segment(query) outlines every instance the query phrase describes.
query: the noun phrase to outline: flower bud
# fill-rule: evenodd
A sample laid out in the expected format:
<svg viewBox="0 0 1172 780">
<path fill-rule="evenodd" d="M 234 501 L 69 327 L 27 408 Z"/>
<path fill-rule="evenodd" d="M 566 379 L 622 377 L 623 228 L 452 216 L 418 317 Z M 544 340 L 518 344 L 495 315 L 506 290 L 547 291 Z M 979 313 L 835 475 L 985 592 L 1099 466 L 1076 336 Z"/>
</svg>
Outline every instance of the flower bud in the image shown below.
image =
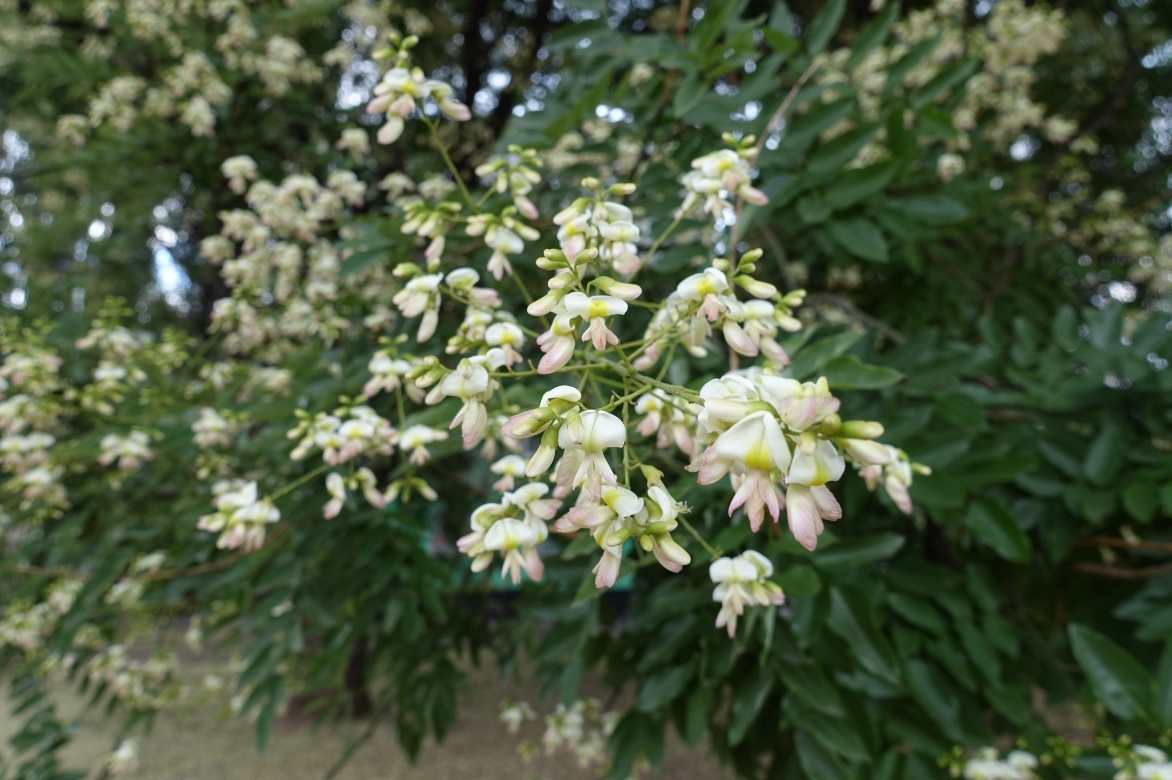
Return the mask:
<svg viewBox="0 0 1172 780">
<path fill-rule="evenodd" d="M 733 278 L 736 283 L 756 298 L 765 299 L 773 298 L 779 294 L 778 290 L 774 285 L 764 281 L 758 280 L 746 275 L 739 275 Z"/>
<path fill-rule="evenodd" d="M 642 294 L 642 290 L 640 286 L 630 283 L 621 282 L 606 276 L 600 276 L 595 280 L 595 284 L 604 292 L 608 294 L 626 301 L 635 300 Z"/>
<path fill-rule="evenodd" d="M 842 423 L 840 432 L 842 436 L 849 438 L 862 439 L 874 439 L 882 436 L 884 432 L 884 428 L 880 422 L 853 420 Z"/>
</svg>

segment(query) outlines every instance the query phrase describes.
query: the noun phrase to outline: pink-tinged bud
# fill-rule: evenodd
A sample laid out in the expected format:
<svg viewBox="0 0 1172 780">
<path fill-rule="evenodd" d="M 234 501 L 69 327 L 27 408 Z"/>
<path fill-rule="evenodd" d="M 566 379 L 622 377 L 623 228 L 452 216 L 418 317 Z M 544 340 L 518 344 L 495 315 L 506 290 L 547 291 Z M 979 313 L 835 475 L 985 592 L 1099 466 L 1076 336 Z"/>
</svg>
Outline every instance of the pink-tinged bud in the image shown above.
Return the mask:
<svg viewBox="0 0 1172 780">
<path fill-rule="evenodd" d="M 548 350 L 538 365 L 538 374 L 549 374 L 558 371 L 568 363 L 574 352 L 575 343 L 573 337 L 559 337 L 553 341 Z"/>
<path fill-rule="evenodd" d="M 722 330 L 726 343 L 736 352 L 747 357 L 756 357 L 759 351 L 757 345 L 736 322 L 726 318 Z"/>
<path fill-rule="evenodd" d="M 773 298 L 779 294 L 777 288 L 772 284 L 744 275 L 738 275 L 733 279 L 736 283 L 756 298 L 763 299 Z"/>
<path fill-rule="evenodd" d="M 885 444 L 868 439 L 840 439 L 836 441 L 841 445 L 850 458 L 861 465 L 883 465 L 889 462 L 891 458 L 891 451 Z"/>
<path fill-rule="evenodd" d="M 415 102 L 413 98 L 408 95 L 401 95 L 391 103 L 387 111 L 405 119 L 415 108 Z"/>
<path fill-rule="evenodd" d="M 539 317 L 549 315 L 558 304 L 563 296 L 560 292 L 551 291 L 529 304 L 526 310 L 531 316 Z"/>
<path fill-rule="evenodd" d="M 619 554 L 614 554 L 605 550 L 602 556 L 594 568 L 596 588 L 600 589 L 613 587 L 617 579 L 621 566 L 621 558 Z"/>
<path fill-rule="evenodd" d="M 369 113 L 376 114 L 385 112 L 390 105 L 393 97 L 389 94 L 374 97 L 367 105 L 366 110 Z"/>
<path fill-rule="evenodd" d="M 505 435 L 512 438 L 527 438 L 542 432 L 547 429 L 554 418 L 554 414 L 549 409 L 534 409 L 517 414 L 510 418 L 502 425 L 501 432 Z"/>
<path fill-rule="evenodd" d="M 421 319 L 416 338 L 418 343 L 422 343 L 428 341 L 434 334 L 438 325 L 438 309 L 433 308 L 425 311 Z"/>
<path fill-rule="evenodd" d="M 436 237 L 431 240 L 425 251 L 425 258 L 430 269 L 441 259 L 445 246 L 445 237 L 441 235 Z"/>
<path fill-rule="evenodd" d="M 841 430 L 841 434 L 846 437 L 854 439 L 875 439 L 883 435 L 884 431 L 884 427 L 881 423 L 872 421 L 850 420 L 842 423 Z"/>
<path fill-rule="evenodd" d="M 687 551 L 669 536 L 665 535 L 656 539 L 652 552 L 659 564 L 669 571 L 676 573 L 691 562 L 691 558 Z"/>
<path fill-rule="evenodd" d="M 544 572 L 544 565 L 536 549 L 531 547 L 525 554 L 523 566 L 526 573 L 532 581 L 537 582 L 542 580 Z"/>
<path fill-rule="evenodd" d="M 343 506 L 343 500 L 339 498 L 333 498 L 324 505 L 323 510 L 323 515 L 324 519 L 332 519 L 339 514 Z"/>
<path fill-rule="evenodd" d="M 402 118 L 395 116 L 387 117 L 386 123 L 379 130 L 376 137 L 378 142 L 385 145 L 393 144 L 402 134 L 405 124 Z"/>
<path fill-rule="evenodd" d="M 737 189 L 737 194 L 747 202 L 754 205 L 761 206 L 768 204 L 768 198 L 765 193 L 746 184 Z"/>
<path fill-rule="evenodd" d="M 798 542 L 807 550 L 812 551 L 817 547 L 817 540 L 823 529 L 823 524 L 818 512 L 817 507 L 809 488 L 801 486 L 791 486 L 787 492 L 786 508 L 788 525 L 791 533 Z"/>
<path fill-rule="evenodd" d="M 528 461 L 525 470 L 526 476 L 532 479 L 540 476 L 548 471 L 556 455 L 556 448 L 547 444 L 543 441 Z"/>
<path fill-rule="evenodd" d="M 910 515 L 913 510 L 913 505 L 906 485 L 897 478 L 893 476 L 889 476 L 884 482 L 884 488 L 893 501 L 904 514 Z"/>
<path fill-rule="evenodd" d="M 440 101 L 439 106 L 442 112 L 449 118 L 455 121 L 468 121 L 472 118 L 469 108 L 465 105 L 452 99 Z"/>
<path fill-rule="evenodd" d="M 539 213 L 534 203 L 527 197 L 520 195 L 516 195 L 513 201 L 518 211 L 528 219 L 535 220 L 539 218 Z"/>
<path fill-rule="evenodd" d="M 568 260 L 573 263 L 578 255 L 584 250 L 586 241 L 585 236 L 580 234 L 569 237 L 566 241 L 562 243 L 561 247 Z"/>
<path fill-rule="evenodd" d="M 780 366 L 785 366 L 789 364 L 790 360 L 784 348 L 774 340 L 768 337 L 763 337 L 759 344 L 761 352 L 770 360 Z"/>
<path fill-rule="evenodd" d="M 465 450 L 471 450 L 482 440 L 488 425 L 488 416 L 486 406 L 480 401 L 470 401 L 466 403 L 461 429 L 463 446 Z"/>
</svg>

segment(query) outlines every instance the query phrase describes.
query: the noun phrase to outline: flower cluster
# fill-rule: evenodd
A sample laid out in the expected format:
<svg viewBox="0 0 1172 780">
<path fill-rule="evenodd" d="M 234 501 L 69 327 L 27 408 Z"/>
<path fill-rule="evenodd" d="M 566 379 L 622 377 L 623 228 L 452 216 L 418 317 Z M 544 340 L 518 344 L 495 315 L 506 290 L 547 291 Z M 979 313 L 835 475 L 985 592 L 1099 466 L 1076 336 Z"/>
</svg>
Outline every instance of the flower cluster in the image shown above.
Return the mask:
<svg viewBox="0 0 1172 780">
<path fill-rule="evenodd" d="M 607 741 L 617 725 L 620 713 L 616 711 L 606 711 L 597 699 L 589 698 L 576 700 L 570 704 L 558 703 L 554 711 L 545 716 L 542 743 L 545 753 L 551 756 L 566 752 L 572 755 L 578 767 L 584 770 L 603 767 L 608 757 Z M 504 703 L 499 717 L 511 734 L 517 734 L 525 723 L 536 719 L 537 715 L 531 706 L 524 702 L 514 704 Z M 526 741 L 519 745 L 519 753 L 527 760 L 533 758 L 534 748 Z"/>
<path fill-rule="evenodd" d="M 710 578 L 716 585 L 713 592 L 713 600 L 719 602 L 721 606 L 715 624 L 717 628 L 725 627 L 730 638 L 735 636 L 738 619 L 743 613 L 746 606 L 778 606 L 784 603 L 784 594 L 781 588 L 768 580 L 773 574 L 773 565 L 766 557 L 752 550 L 749 550 L 733 558 L 722 557 L 712 562 L 709 569 Z"/>
<path fill-rule="evenodd" d="M 1172 764 L 1167 753 L 1157 748 L 1145 745 L 1136 745 L 1130 751 L 1129 755 L 1122 757 L 1117 756 L 1113 761 L 1119 770 L 1114 776 L 1114 780 L 1172 780 Z"/>
<path fill-rule="evenodd" d="M 131 472 L 136 470 L 153 458 L 154 454 L 150 446 L 150 435 L 142 431 L 132 431 L 127 434 L 108 434 L 102 438 L 100 445 L 101 453 L 98 459 L 98 463 L 105 466 L 116 464 L 118 469 L 124 472 Z"/>
<path fill-rule="evenodd" d="M 377 59 L 392 59 L 395 65 L 386 72 L 374 90 L 374 97 L 367 106 L 368 113 L 384 115 L 384 123 L 376 135 L 380 144 L 392 144 L 401 136 L 405 126 L 405 120 L 415 112 L 419 101 L 430 99 L 438 112 L 455 121 L 468 121 L 471 117 L 470 109 L 453 97 L 452 87 L 446 83 L 425 77 L 421 70 L 410 66 L 410 51 L 418 42 L 418 38 L 413 35 L 402 37 L 394 30 L 387 35 L 391 47 L 375 53 Z"/>
<path fill-rule="evenodd" d="M 696 438 L 697 453 L 689 468 L 697 473 L 700 484 L 711 484 L 728 475 L 736 491 L 728 509 L 730 515 L 743 506 L 754 533 L 761 527 L 766 512 L 778 523 L 783 504 L 791 534 L 805 549 L 814 550 L 825 520 L 841 519 L 841 508 L 827 484 L 841 478 L 845 468 L 844 454 L 861 466 L 886 465 L 892 454 L 886 446 L 871 441 L 883 432 L 879 423 L 841 420 L 836 413 L 840 403 L 831 393 L 824 377 L 815 382 L 801 382 L 755 369 L 712 380 L 701 389 Z"/>
<path fill-rule="evenodd" d="M 223 549 L 241 548 L 246 551 L 259 549 L 264 543 L 267 525 L 279 522 L 280 512 L 269 499 L 259 498 L 257 482 L 219 481 L 213 485 L 215 512 L 199 518 L 197 527 L 201 530 L 219 534 L 216 546 Z"/>
<path fill-rule="evenodd" d="M 299 424 L 288 432 L 288 438 L 300 440 L 290 456 L 295 460 L 303 459 L 315 450 L 320 450 L 325 463 L 331 465 L 341 464 L 363 455 L 378 454 L 386 455 L 391 452 L 399 436 L 398 432 L 369 406 L 361 405 L 345 405 L 331 413 L 322 413 L 312 416 L 298 410 Z"/>
<path fill-rule="evenodd" d="M 1037 757 L 1031 753 L 1018 749 L 1001 757 L 995 748 L 985 748 L 976 752 L 963 766 L 963 777 L 967 780 L 1037 780 L 1038 775 L 1033 771 L 1040 765 Z"/>
</svg>

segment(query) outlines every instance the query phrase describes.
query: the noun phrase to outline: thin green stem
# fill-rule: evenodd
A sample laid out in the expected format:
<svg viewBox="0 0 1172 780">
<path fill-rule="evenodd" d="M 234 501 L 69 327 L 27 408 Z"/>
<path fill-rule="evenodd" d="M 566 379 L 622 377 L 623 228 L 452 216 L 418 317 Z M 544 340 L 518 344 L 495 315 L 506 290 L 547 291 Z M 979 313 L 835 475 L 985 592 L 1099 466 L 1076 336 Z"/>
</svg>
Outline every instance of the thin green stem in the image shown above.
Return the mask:
<svg viewBox="0 0 1172 780">
<path fill-rule="evenodd" d="M 721 557 L 722 553 L 719 549 L 710 544 L 693 526 L 682 514 L 676 518 L 679 522 L 710 556 L 713 561 Z"/>
</svg>

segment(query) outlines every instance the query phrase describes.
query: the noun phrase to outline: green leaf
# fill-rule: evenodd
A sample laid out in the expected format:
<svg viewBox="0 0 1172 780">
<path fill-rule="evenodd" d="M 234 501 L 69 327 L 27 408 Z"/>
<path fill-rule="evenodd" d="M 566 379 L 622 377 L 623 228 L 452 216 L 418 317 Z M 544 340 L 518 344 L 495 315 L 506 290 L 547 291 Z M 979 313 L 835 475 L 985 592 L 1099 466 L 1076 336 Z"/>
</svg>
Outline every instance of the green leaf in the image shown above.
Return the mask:
<svg viewBox="0 0 1172 780">
<path fill-rule="evenodd" d="M 733 697 L 731 713 L 728 730 L 728 738 L 730 746 L 736 746 L 744 739 L 749 727 L 757 717 L 772 688 L 773 680 L 766 667 L 759 667 L 754 674 L 741 680 Z"/>
<path fill-rule="evenodd" d="M 834 125 L 849 115 L 854 106 L 854 100 L 848 97 L 825 104 L 818 105 L 799 115 L 786 125 L 785 132 L 779 145 L 769 156 L 793 163 L 803 154 L 822 132 Z"/>
<path fill-rule="evenodd" d="M 852 66 L 857 64 L 873 49 L 883 43 L 900 11 L 900 3 L 892 0 L 882 11 L 859 32 L 852 47 L 848 64 Z"/>
<path fill-rule="evenodd" d="M 831 208 L 837 210 L 854 204 L 882 190 L 893 178 L 896 168 L 890 161 L 843 172 L 823 194 L 824 202 Z"/>
<path fill-rule="evenodd" d="M 693 677 L 693 670 L 690 664 L 662 670 L 651 675 L 645 679 L 640 687 L 635 707 L 644 712 L 653 712 L 663 708 L 683 692 Z"/>
<path fill-rule="evenodd" d="M 804 37 L 807 51 L 810 55 L 815 55 L 824 50 L 837 30 L 845 11 L 846 5 L 846 0 L 829 0 L 818 14 L 811 22 Z"/>
<path fill-rule="evenodd" d="M 1011 514 L 994 501 L 989 499 L 978 499 L 971 504 L 965 516 L 966 525 L 976 538 L 993 549 L 1003 558 L 1018 563 L 1026 563 L 1031 557 L 1031 545 L 1028 537 Z"/>
<path fill-rule="evenodd" d="M 1129 653 L 1109 638 L 1090 628 L 1079 624 L 1072 624 L 1067 628 L 1073 654 L 1086 675 L 1097 698 L 1111 713 L 1124 720 L 1130 721 L 1148 717 L 1151 711 L 1154 682 L 1150 673 Z"/>
<path fill-rule="evenodd" d="M 841 780 L 849 776 L 844 766 L 831 754 L 826 751 L 812 735 L 805 731 L 799 729 L 795 737 L 798 759 L 807 780 Z"/>
<path fill-rule="evenodd" d="M 1123 489 L 1122 498 L 1123 506 L 1133 518 L 1142 523 L 1150 522 L 1154 516 L 1157 508 L 1158 498 L 1156 485 L 1151 482 L 1136 482 L 1128 485 Z"/>
<path fill-rule="evenodd" d="M 1104 485 L 1111 481 L 1123 463 L 1123 452 L 1124 434 L 1118 425 L 1113 422 L 1108 422 L 1103 427 L 1088 449 L 1083 466 L 1083 471 L 1086 477 L 1096 484 Z"/>
<path fill-rule="evenodd" d="M 915 626 L 940 636 L 945 635 L 948 631 L 948 625 L 937 609 L 923 599 L 897 593 L 890 593 L 887 598 L 888 603 L 897 614 Z"/>
<path fill-rule="evenodd" d="M 695 745 L 700 743 L 708 730 L 708 717 L 712 707 L 713 689 L 705 686 L 697 686 L 688 698 L 687 702 L 684 727 L 682 735 L 689 744 Z"/>
<path fill-rule="evenodd" d="M 850 130 L 822 145 L 808 157 L 806 169 L 807 174 L 816 176 L 830 173 L 843 168 L 854 159 L 862 148 L 871 140 L 877 129 L 874 124 Z"/>
<path fill-rule="evenodd" d="M 788 375 L 800 379 L 811 377 L 822 370 L 831 360 L 844 353 L 862 338 L 862 332 L 851 329 L 818 340 L 803 347 L 797 351 L 789 367 Z"/>
<path fill-rule="evenodd" d="M 852 254 L 863 259 L 879 262 L 885 262 L 889 259 L 887 245 L 882 233 L 874 223 L 864 218 L 856 218 L 842 221 L 832 221 L 827 226 L 828 233 L 835 242 Z"/>
<path fill-rule="evenodd" d="M 929 195 L 888 200 L 888 208 L 912 220 L 932 224 L 950 224 L 964 220 L 968 215 L 968 209 L 956 200 L 940 195 Z"/>
<path fill-rule="evenodd" d="M 822 667 L 809 663 L 791 663 L 787 661 L 777 665 L 777 671 L 790 695 L 801 700 L 810 707 L 834 717 L 845 717 L 845 710 L 837 684 L 829 678 Z"/>
<path fill-rule="evenodd" d="M 1166 642 L 1157 670 L 1156 685 L 1155 713 L 1158 721 L 1163 728 L 1168 729 L 1172 728 L 1172 638 Z"/>
<path fill-rule="evenodd" d="M 798 598 L 812 596 L 821 591 L 822 587 L 821 581 L 817 573 L 810 566 L 796 565 L 787 567 L 773 579 L 781 586 L 787 598 Z"/>
<path fill-rule="evenodd" d="M 942 70 L 916 93 L 913 103 L 914 107 L 921 107 L 958 86 L 975 73 L 981 63 L 974 58 L 966 58 L 947 67 Z"/>
<path fill-rule="evenodd" d="M 959 704 L 956 696 L 949 694 L 953 687 L 943 676 L 932 667 L 919 660 L 909 660 L 905 666 L 905 680 L 912 695 L 929 715 L 931 721 L 938 725 L 943 733 L 955 742 L 964 742 L 964 735 L 959 718 Z"/>
<path fill-rule="evenodd" d="M 841 355 L 832 360 L 824 367 L 824 373 L 832 389 L 877 389 L 890 386 L 902 380 L 904 375 L 894 369 L 864 363 L 851 355 Z"/>
<path fill-rule="evenodd" d="M 831 593 L 831 605 L 828 622 L 831 629 L 846 641 L 851 648 L 858 662 L 864 669 L 891 684 L 897 685 L 899 681 L 899 673 L 894 658 L 894 652 L 870 622 L 862 607 L 846 596 L 842 590 L 834 589 Z"/>
<path fill-rule="evenodd" d="M 829 547 L 821 547 L 814 553 L 814 562 L 818 567 L 830 569 L 837 568 L 856 569 L 865 565 L 890 558 L 896 554 L 905 544 L 904 536 L 897 533 L 882 533 L 839 542 Z"/>
<path fill-rule="evenodd" d="M 866 744 L 854 728 L 851 720 L 844 717 L 830 717 L 806 704 L 796 697 L 787 697 L 783 706 L 783 710 L 788 719 L 810 734 L 826 749 L 854 761 L 867 761 L 870 757 Z"/>
<path fill-rule="evenodd" d="M 343 277 L 365 269 L 382 259 L 388 257 L 390 252 L 395 246 L 394 244 L 387 244 L 351 253 L 341 264 L 340 273 Z"/>
<path fill-rule="evenodd" d="M 709 92 L 709 85 L 697 72 L 693 71 L 686 74 L 675 92 L 672 103 L 672 111 L 674 116 L 678 118 L 686 118 L 688 114 Z"/>
</svg>

